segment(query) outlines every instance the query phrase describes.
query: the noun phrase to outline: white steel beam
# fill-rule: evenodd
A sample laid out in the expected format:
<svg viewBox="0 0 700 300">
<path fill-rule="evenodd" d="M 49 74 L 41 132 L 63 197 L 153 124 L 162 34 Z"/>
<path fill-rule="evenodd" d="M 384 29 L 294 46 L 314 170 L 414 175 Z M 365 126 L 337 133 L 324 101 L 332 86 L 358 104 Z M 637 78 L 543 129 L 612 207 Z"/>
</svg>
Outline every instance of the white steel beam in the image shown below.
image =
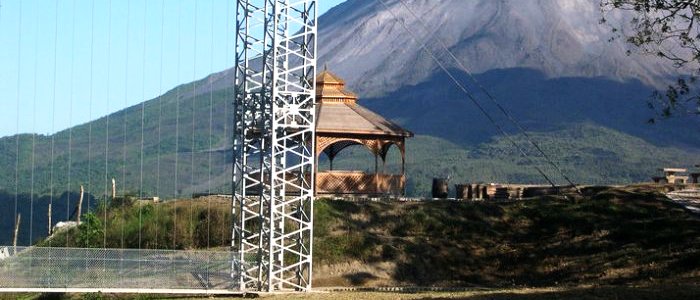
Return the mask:
<svg viewBox="0 0 700 300">
<path fill-rule="evenodd" d="M 237 0 L 236 79 L 234 155 L 234 211 L 235 221 L 232 243 L 234 250 L 240 253 L 240 264 L 235 265 L 232 274 L 241 274 L 237 280 L 242 290 L 270 291 L 291 289 L 307 291 L 311 288 L 312 264 L 314 161 L 316 49 L 317 27 L 316 0 Z"/>
</svg>

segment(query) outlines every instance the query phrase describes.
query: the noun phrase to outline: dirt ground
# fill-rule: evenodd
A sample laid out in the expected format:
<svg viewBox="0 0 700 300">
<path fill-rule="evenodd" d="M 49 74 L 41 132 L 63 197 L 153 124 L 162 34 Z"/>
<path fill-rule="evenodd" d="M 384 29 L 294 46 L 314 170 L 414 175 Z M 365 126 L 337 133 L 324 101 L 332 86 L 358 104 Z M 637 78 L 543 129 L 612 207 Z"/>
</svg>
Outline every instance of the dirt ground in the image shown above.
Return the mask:
<svg viewBox="0 0 700 300">
<path fill-rule="evenodd" d="M 350 291 L 337 292 L 318 290 L 310 293 L 300 294 L 273 294 L 251 295 L 235 297 L 214 297 L 218 299 L 235 299 L 256 298 L 268 300 L 341 300 L 370 299 L 375 300 L 446 300 L 450 299 L 467 300 L 504 300 L 508 299 L 523 300 L 578 299 L 584 300 L 621 299 L 647 300 L 666 299 L 700 299 L 700 283 L 685 283 L 675 285 L 639 286 L 570 287 L 495 289 L 475 289 L 471 291 L 451 292 L 384 292 Z M 71 295 L 59 294 L 0 294 L 0 299 L 33 299 L 37 300 L 82 299 L 179 299 L 206 299 L 212 297 L 193 297 L 171 296 L 137 295 L 72 294 Z"/>
<path fill-rule="evenodd" d="M 459 292 L 430 292 L 408 293 L 386 292 L 318 292 L 307 294 L 281 295 L 263 295 L 259 298 L 273 300 L 319 300 L 323 299 L 334 300 L 374 299 L 379 300 L 429 300 L 453 299 L 470 300 L 504 300 L 508 299 L 523 300 L 556 299 L 578 299 L 587 300 L 610 299 L 633 299 L 637 300 L 654 299 L 700 299 L 700 285 L 683 285 L 678 286 L 634 287 L 623 287 L 619 286 L 603 287 L 554 288 L 495 289 L 491 290 L 479 290 Z"/>
</svg>

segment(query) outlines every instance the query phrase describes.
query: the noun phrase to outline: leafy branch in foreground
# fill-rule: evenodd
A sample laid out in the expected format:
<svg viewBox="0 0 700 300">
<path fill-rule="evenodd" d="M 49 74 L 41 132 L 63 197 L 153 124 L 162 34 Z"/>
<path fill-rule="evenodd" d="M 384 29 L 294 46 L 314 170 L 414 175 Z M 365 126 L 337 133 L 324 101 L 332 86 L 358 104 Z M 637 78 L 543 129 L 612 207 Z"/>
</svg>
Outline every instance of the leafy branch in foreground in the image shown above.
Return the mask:
<svg viewBox="0 0 700 300">
<path fill-rule="evenodd" d="M 657 112 L 660 117 L 665 118 L 682 115 L 693 115 L 700 116 L 700 95 L 698 83 L 695 77 L 700 73 L 700 1 L 694 0 L 601 0 L 601 8 L 604 14 L 617 11 L 632 13 L 632 18 L 625 24 L 613 24 L 612 32 L 616 35 L 613 39 L 621 37 L 644 54 L 657 56 L 667 61 L 678 69 L 691 70 L 691 74 L 684 76 L 679 76 L 676 81 L 668 86 L 665 92 L 657 91 L 653 93 L 648 103 L 649 107 Z M 607 18 L 603 18 L 601 22 L 607 22 Z M 649 121 L 654 122 L 655 118 Z"/>
</svg>

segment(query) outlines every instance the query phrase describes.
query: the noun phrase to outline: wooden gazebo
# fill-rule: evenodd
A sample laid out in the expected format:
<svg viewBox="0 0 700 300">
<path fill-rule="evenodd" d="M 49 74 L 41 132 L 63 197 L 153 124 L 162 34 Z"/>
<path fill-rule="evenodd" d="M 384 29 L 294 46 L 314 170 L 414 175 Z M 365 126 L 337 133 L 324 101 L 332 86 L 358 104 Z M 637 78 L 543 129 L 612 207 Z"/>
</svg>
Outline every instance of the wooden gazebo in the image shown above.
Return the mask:
<svg viewBox="0 0 700 300">
<path fill-rule="evenodd" d="M 317 195 L 403 195 L 405 190 L 405 138 L 414 136 L 411 132 L 357 104 L 358 97 L 353 93 L 345 90 L 345 82 L 337 76 L 326 70 L 317 75 L 317 110 L 316 141 L 315 146 L 317 162 L 321 154 L 326 154 L 330 162 L 330 170 L 319 172 L 317 164 L 315 191 Z M 341 171 L 333 169 L 333 161 L 338 154 L 348 147 L 355 145 L 361 145 L 367 148 L 375 157 L 374 174 L 361 171 Z M 401 151 L 401 174 L 385 174 L 385 165 L 388 151 L 393 144 Z"/>
</svg>

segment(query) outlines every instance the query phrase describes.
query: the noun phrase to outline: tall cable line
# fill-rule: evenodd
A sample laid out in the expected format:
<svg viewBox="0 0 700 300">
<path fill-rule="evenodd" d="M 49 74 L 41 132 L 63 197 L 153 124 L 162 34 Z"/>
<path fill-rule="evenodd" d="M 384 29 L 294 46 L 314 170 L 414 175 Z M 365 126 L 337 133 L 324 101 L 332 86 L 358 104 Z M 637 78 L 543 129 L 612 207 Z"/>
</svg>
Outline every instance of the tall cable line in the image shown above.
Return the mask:
<svg viewBox="0 0 700 300">
<path fill-rule="evenodd" d="M 487 97 L 508 119 L 511 123 L 515 125 L 528 141 L 559 174 L 573 187 L 580 193 L 576 185 L 563 171 L 558 164 L 554 162 L 551 158 L 531 136 L 521 123 L 516 120 L 497 100 L 472 73 L 462 61 L 458 59 L 454 53 L 449 48 L 445 42 L 438 35 L 434 36 L 443 49 L 462 70 L 467 74 L 470 79 Z M 420 23 L 427 33 L 429 33 L 430 29 L 422 18 L 411 9 L 404 0 L 399 0 L 404 8 Z"/>
<path fill-rule="evenodd" d="M 67 189 L 68 193 L 66 211 L 66 220 L 70 220 L 70 203 L 72 192 L 72 157 L 73 123 L 73 113 L 74 91 L 75 76 L 74 72 L 75 60 L 75 28 L 76 0 L 72 0 L 72 6 L 71 47 L 71 55 L 70 62 L 71 60 L 70 73 L 69 102 L 69 108 L 68 119 L 69 123 L 68 136 L 68 161 L 67 174 L 68 180 Z"/>
<path fill-rule="evenodd" d="M 33 242 L 34 205 L 35 197 L 35 174 L 36 152 L 36 120 L 37 102 L 38 60 L 38 55 L 39 41 L 38 34 L 35 35 L 34 64 L 34 75 L 33 98 L 32 128 L 32 145 L 31 168 L 31 183 L 30 206 L 30 220 L 29 245 L 31 246 Z M 35 21 L 37 25 L 37 31 L 39 26 L 39 14 L 37 13 Z"/>
<path fill-rule="evenodd" d="M 111 93 L 111 81 L 110 83 L 111 75 L 111 58 L 112 30 L 112 0 L 108 0 L 108 24 L 107 61 L 106 76 L 107 80 L 106 95 L 106 102 L 107 110 L 105 130 L 104 175 L 104 191 L 103 214 L 103 248 L 107 248 L 107 226 L 108 220 L 107 211 L 107 207 L 109 191 L 109 154 L 110 132 L 110 116 L 109 112 Z M 114 199 L 110 200 L 114 202 Z"/>
<path fill-rule="evenodd" d="M 146 49 L 147 40 L 146 36 L 147 30 L 146 22 L 147 18 L 147 1 L 144 1 L 143 14 L 143 37 L 142 60 L 142 93 L 141 112 L 140 123 L 141 121 L 140 144 L 140 165 L 139 170 L 140 174 L 139 179 L 139 199 L 143 199 L 144 196 L 143 191 L 143 187 L 144 152 L 144 134 L 145 112 L 145 105 L 146 99 L 145 90 L 146 68 L 145 69 L 146 61 Z M 139 230 L 138 237 L 139 251 L 142 247 L 142 205 L 139 205 Z M 140 269 L 140 262 L 139 264 L 139 271 Z"/>
<path fill-rule="evenodd" d="M 213 124 L 213 77 L 210 76 L 209 81 L 209 138 L 208 161 L 208 194 L 212 195 L 212 146 Z M 214 17 L 215 13 L 213 0 L 211 3 L 211 15 L 210 19 L 211 25 L 210 34 L 211 32 L 210 59 L 210 74 L 213 74 L 214 72 Z M 211 197 L 207 197 L 207 249 L 210 249 L 210 244 L 211 202 Z"/>
<path fill-rule="evenodd" d="M 54 193 L 54 169 L 55 157 L 55 133 L 56 101 L 57 82 L 58 39 L 58 18 L 59 4 L 58 0 L 53 1 L 55 5 L 54 24 L 54 55 L 53 78 L 52 105 L 51 130 L 50 153 L 50 194 L 48 213 L 48 235 L 52 235 L 52 221 Z M 49 245 L 50 247 L 53 239 L 49 239 Z"/>
<path fill-rule="evenodd" d="M 157 160 L 157 164 L 156 168 L 157 172 L 156 180 L 156 189 L 155 196 L 160 197 L 161 173 L 161 163 L 162 141 L 161 131 L 162 127 L 163 86 L 163 67 L 164 45 L 164 34 L 165 12 L 165 6 L 164 4 L 165 0 L 161 0 L 161 21 L 160 44 L 160 63 L 159 70 L 160 68 L 159 83 L 158 110 L 158 124 L 157 131 L 158 139 Z M 159 246 L 159 229 L 158 222 L 156 222 L 155 235 L 155 244 Z M 160 212 L 160 206 L 157 206 L 155 211 L 156 215 L 156 220 L 159 220 Z"/>
<path fill-rule="evenodd" d="M 228 129 L 228 125 L 230 121 L 228 116 L 229 112 L 229 101 L 232 90 L 234 85 L 229 85 L 225 90 L 225 94 L 223 118 L 223 141 L 224 139 L 223 148 L 226 150 L 229 144 Z M 225 35 L 225 43 L 226 41 L 225 52 L 224 65 L 227 67 L 231 66 L 233 68 L 230 63 L 230 30 L 227 29 Z M 226 25 L 228 26 L 230 23 L 230 3 L 233 1 L 226 1 Z M 226 194 L 227 185 L 224 185 L 220 188 L 222 189 L 221 193 Z"/>
<path fill-rule="evenodd" d="M 19 3 L 17 39 L 18 38 L 17 54 L 18 52 L 17 65 L 16 102 L 16 122 L 15 151 L 16 158 L 15 165 L 15 184 L 14 207 L 14 217 L 13 221 L 16 225 L 18 215 L 19 181 L 19 180 L 20 144 L 20 113 L 21 91 L 21 63 L 22 57 L 21 53 L 22 35 L 22 18 L 23 14 L 22 9 L 22 2 L 20 1 Z"/>
<path fill-rule="evenodd" d="M 193 88 L 191 106 L 192 111 L 191 126 L 191 150 L 190 181 L 191 197 L 189 208 L 190 206 L 189 222 L 190 238 L 194 237 L 193 217 L 194 211 L 193 205 L 194 203 L 194 199 L 193 195 L 196 193 L 194 172 L 195 150 L 196 145 L 195 142 L 196 99 L 197 95 L 196 69 L 197 59 L 197 37 L 198 5 L 198 1 L 194 1 L 194 20 L 193 61 Z"/>
<path fill-rule="evenodd" d="M 90 77 L 89 100 L 89 120 L 92 120 L 93 99 L 94 85 L 94 41 L 95 39 L 94 34 L 95 5 L 95 1 L 93 0 L 92 3 L 91 31 L 91 37 L 90 46 L 91 50 L 90 59 Z M 88 122 L 88 158 L 87 189 L 88 193 L 87 204 L 87 208 L 88 214 L 90 211 L 90 198 L 93 193 L 91 184 L 92 170 L 92 122 Z M 88 242 L 86 238 L 86 243 Z"/>
<path fill-rule="evenodd" d="M 175 197 L 179 197 L 179 164 L 178 166 L 179 158 L 179 137 L 180 99 L 180 93 L 181 85 L 176 86 L 176 98 L 175 102 L 176 108 L 175 148 L 175 172 L 174 170 L 175 178 Z M 177 51 L 177 79 L 180 80 L 181 72 L 181 9 L 181 2 L 178 2 L 178 11 L 177 26 L 178 30 Z M 173 210 L 173 248 L 176 248 L 177 238 L 177 206 Z"/>
<path fill-rule="evenodd" d="M 436 62 L 442 71 L 446 73 L 457 87 L 462 91 L 498 131 L 501 134 L 515 147 L 516 147 L 522 156 L 530 162 L 532 163 L 532 160 L 526 152 L 520 147 L 519 147 L 515 141 L 488 112 L 478 100 L 474 96 L 438 58 L 434 52 L 427 47 L 426 43 L 420 41 L 415 34 L 410 29 L 403 19 L 398 18 L 386 3 L 385 0 L 379 0 L 380 2 L 392 16 L 396 20 L 400 23 L 404 30 L 409 33 L 415 43 L 419 44 L 424 51 L 429 54 L 432 59 Z M 536 165 L 532 165 L 544 179 L 551 185 L 556 188 L 556 184 Z"/>
<path fill-rule="evenodd" d="M 126 30 L 126 48 L 124 83 L 124 108 L 128 107 L 128 94 L 129 62 L 130 30 L 131 0 L 127 0 Z M 126 108 L 123 112 L 123 138 L 122 161 L 122 193 L 123 201 L 127 201 L 127 189 L 126 174 L 128 166 L 127 163 L 127 140 L 128 130 L 127 132 L 128 116 Z M 125 244 L 124 237 L 125 232 L 124 225 L 127 219 L 126 216 L 126 209 L 125 205 L 122 205 L 122 212 L 121 241 L 121 248 L 124 248 Z"/>
<path fill-rule="evenodd" d="M 233 96 L 233 85 L 229 85 L 226 90 L 224 104 L 224 117 L 223 138 L 224 142 L 223 146 L 227 151 L 230 144 L 233 152 L 233 142 L 231 137 L 229 137 L 227 129 L 230 121 L 231 123 L 231 127 L 233 132 L 234 121 L 232 117 L 229 121 L 229 105 L 233 105 L 229 101 Z M 230 32 L 232 31 L 227 28 L 226 33 L 225 62 L 225 66 L 233 68 L 235 73 L 235 68 L 232 62 L 230 62 L 231 57 L 229 53 L 231 52 L 230 47 Z M 226 214 L 225 210 L 221 210 L 221 220 L 225 220 L 224 223 L 227 228 L 233 228 L 233 216 L 230 218 L 226 218 Z M 226 25 L 231 24 L 230 3 L 233 1 L 226 1 Z M 222 246 L 225 245 L 230 244 L 230 242 L 226 243 L 226 230 L 221 230 L 222 236 L 221 235 Z M 232 188 L 231 185 L 222 185 L 222 194 L 226 194 L 228 193 L 227 189 Z M 233 204 L 233 197 L 231 197 L 231 208 Z M 224 171 L 227 165 L 224 162 Z M 233 195 L 234 190 L 231 190 L 231 195 Z M 232 168 L 231 174 L 233 174 L 233 170 Z"/>
</svg>

